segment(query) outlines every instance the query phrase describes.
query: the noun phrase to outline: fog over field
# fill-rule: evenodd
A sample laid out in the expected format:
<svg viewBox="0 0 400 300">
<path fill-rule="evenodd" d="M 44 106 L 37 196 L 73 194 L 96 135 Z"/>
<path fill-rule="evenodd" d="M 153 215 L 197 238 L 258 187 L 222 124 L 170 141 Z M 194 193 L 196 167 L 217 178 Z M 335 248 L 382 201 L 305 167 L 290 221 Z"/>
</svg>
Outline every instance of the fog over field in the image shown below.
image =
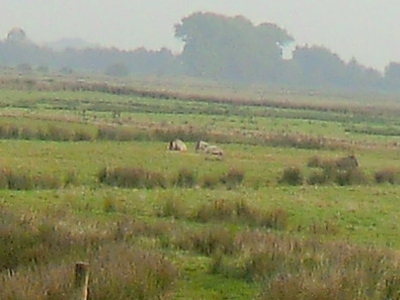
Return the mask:
<svg viewBox="0 0 400 300">
<path fill-rule="evenodd" d="M 198 0 L 194 1 L 170 0 L 133 1 L 129 0 L 110 1 L 106 0 L 67 1 L 55 0 L 20 0 L 14 1 L 0 0 L 2 15 L 0 19 L 0 36 L 4 38 L 12 27 L 22 27 L 33 41 L 43 43 L 66 38 L 82 39 L 92 44 L 125 49 L 133 49 L 143 46 L 150 49 L 168 48 L 178 53 L 184 44 L 174 37 L 174 25 L 184 17 L 198 11 L 207 11 L 224 14 L 228 16 L 243 15 L 254 23 L 269 22 L 277 24 L 291 33 L 299 45 L 309 44 L 327 47 L 344 59 L 349 60 L 354 56 L 361 64 L 381 70 L 391 61 L 400 61 L 400 30 L 400 19 L 396 16 L 400 8 L 400 2 L 393 0 L 380 1 L 374 0 L 361 1 L 357 0 L 319 0 L 286 0 L 276 1 L 254 0 Z"/>
</svg>

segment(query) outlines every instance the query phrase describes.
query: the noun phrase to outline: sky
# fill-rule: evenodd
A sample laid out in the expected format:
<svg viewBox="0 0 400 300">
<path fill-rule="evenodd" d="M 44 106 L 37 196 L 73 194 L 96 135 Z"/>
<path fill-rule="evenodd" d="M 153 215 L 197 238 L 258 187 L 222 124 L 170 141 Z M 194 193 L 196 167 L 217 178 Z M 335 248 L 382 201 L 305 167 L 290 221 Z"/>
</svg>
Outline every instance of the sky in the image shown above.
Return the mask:
<svg viewBox="0 0 400 300">
<path fill-rule="evenodd" d="M 143 47 L 150 49 L 168 48 L 177 53 L 182 49 L 182 43 L 174 37 L 174 24 L 179 23 L 182 18 L 198 11 L 220 13 L 228 16 L 243 15 L 255 24 L 266 22 L 274 23 L 288 31 L 295 39 L 298 45 L 314 45 L 327 47 L 347 61 L 353 58 L 366 66 L 381 70 L 392 61 L 400 62 L 400 0 L 394 0 L 0 0 L 0 37 L 5 38 L 8 32 L 15 27 L 23 28 L 31 40 L 42 43 L 58 40 L 62 38 L 80 38 L 92 43 L 107 47 L 115 47 L 128 50 Z"/>
</svg>

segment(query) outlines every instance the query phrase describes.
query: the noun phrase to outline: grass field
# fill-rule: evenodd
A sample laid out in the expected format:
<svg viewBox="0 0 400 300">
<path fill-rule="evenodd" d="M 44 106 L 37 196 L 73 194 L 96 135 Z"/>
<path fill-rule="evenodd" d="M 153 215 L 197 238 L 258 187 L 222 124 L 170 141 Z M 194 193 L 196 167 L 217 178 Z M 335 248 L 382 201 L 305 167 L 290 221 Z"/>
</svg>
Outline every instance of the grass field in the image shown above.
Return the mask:
<svg viewBox="0 0 400 300">
<path fill-rule="evenodd" d="M 136 84 L 103 88 L 56 81 L 42 85 L 34 81 L 2 80 L 0 95 L 0 300 L 70 299 L 74 262 L 89 261 L 91 269 L 90 299 L 341 299 L 400 299 L 399 256 L 400 151 L 399 105 L 394 96 L 379 96 L 294 93 L 287 94 L 247 89 L 237 90 L 234 97 L 231 89 L 220 90 L 215 86 L 185 89 L 172 84 L 166 93 L 165 84 L 154 84 L 154 94 L 149 83 L 139 92 Z M 223 158 L 195 152 L 195 143 L 201 139 L 216 144 L 224 150 Z M 168 142 L 176 138 L 184 139 L 189 149 L 184 153 L 167 150 Z M 340 159 L 354 153 L 359 166 L 341 166 Z"/>
</svg>

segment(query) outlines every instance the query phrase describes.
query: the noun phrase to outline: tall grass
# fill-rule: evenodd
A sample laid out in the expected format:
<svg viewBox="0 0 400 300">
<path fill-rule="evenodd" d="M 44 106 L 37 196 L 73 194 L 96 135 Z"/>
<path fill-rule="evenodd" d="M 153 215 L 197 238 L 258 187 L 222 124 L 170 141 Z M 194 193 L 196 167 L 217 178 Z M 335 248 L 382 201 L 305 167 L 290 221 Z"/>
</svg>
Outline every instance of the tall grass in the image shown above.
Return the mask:
<svg viewBox="0 0 400 300">
<path fill-rule="evenodd" d="M 350 185 L 356 185 L 365 184 L 369 181 L 367 177 L 364 173 L 358 166 L 358 162 L 354 155 L 349 156 L 336 159 L 324 159 L 318 156 L 314 156 L 309 159 L 306 165 L 311 168 L 320 168 L 312 172 L 307 179 L 307 183 L 313 185 L 326 184 L 330 184 L 334 183 L 341 186 Z"/>
<path fill-rule="evenodd" d="M 90 299 L 104 300 L 115 299 L 147 299 L 151 300 L 168 299 L 172 294 L 178 273 L 176 268 L 159 252 L 141 249 L 123 244 L 117 244 L 112 246 L 108 246 L 93 254 L 90 264 L 90 278 L 89 291 Z M 0 290 L 2 300 L 70 300 L 73 294 L 73 273 L 73 261 L 69 260 L 65 263 L 44 265 L 31 269 L 22 268 L 16 271 L 11 275 L 5 274 L 0 274 Z"/>
<path fill-rule="evenodd" d="M 197 208 L 193 209 L 184 204 L 180 198 L 168 198 L 163 205 L 159 215 L 165 217 L 172 217 L 176 219 L 184 219 L 202 223 L 219 222 L 227 222 L 251 226 L 255 226 L 280 230 L 286 229 L 289 217 L 287 211 L 281 208 L 277 208 L 268 210 L 260 210 L 260 209 L 250 205 L 247 201 L 239 199 L 227 200 L 229 199 L 218 199 L 204 203 Z"/>
<path fill-rule="evenodd" d="M 173 180 L 173 184 L 180 187 L 191 188 L 193 188 L 197 183 L 197 178 L 195 173 L 193 170 L 186 167 L 185 168 L 181 168 L 178 172 L 177 176 L 175 180 Z"/>
<path fill-rule="evenodd" d="M 59 189 L 67 184 L 67 177 L 64 179 L 56 176 L 52 174 L 31 174 L 27 172 L 20 170 L 16 171 L 8 168 L 0 168 L 0 189 L 22 190 L 43 189 Z M 73 182 L 68 182 L 69 185 Z M 77 181 L 74 182 L 76 185 Z"/>
<path fill-rule="evenodd" d="M 212 260 L 210 268 L 216 272 L 227 276 L 260 282 L 263 286 L 260 299 L 286 300 L 291 299 L 319 299 L 340 300 L 363 299 L 395 299 L 399 296 L 400 282 L 397 267 L 399 260 L 394 252 L 336 242 L 331 243 L 279 236 L 258 231 L 241 232 L 234 238 L 233 255 L 226 259 L 219 257 Z"/>
<path fill-rule="evenodd" d="M 47 124 L 47 127 L 28 127 L 25 125 L 8 124 L 6 123 L 4 124 L 0 124 L 0 139 L 13 139 L 36 140 L 66 141 L 89 141 L 93 140 L 93 136 L 90 132 L 83 129 L 74 129 L 66 127 L 61 127 L 61 125 Z"/>
<path fill-rule="evenodd" d="M 149 189 L 158 187 L 163 188 L 167 188 L 167 180 L 161 173 L 145 170 L 146 169 L 127 167 L 117 167 L 115 168 L 104 168 L 100 170 L 98 174 L 98 178 L 99 182 L 108 185 L 126 188 L 144 188 Z"/>
<path fill-rule="evenodd" d="M 400 183 L 400 170 L 395 168 L 384 168 L 386 169 L 379 170 L 375 172 L 374 178 L 376 183 L 380 184 L 385 183 L 396 184 Z"/>
<path fill-rule="evenodd" d="M 226 175 L 225 175 L 221 177 L 221 181 L 228 189 L 232 189 L 242 184 L 242 180 L 243 181 L 245 176 L 245 172 L 236 168 L 230 168 Z"/>
</svg>

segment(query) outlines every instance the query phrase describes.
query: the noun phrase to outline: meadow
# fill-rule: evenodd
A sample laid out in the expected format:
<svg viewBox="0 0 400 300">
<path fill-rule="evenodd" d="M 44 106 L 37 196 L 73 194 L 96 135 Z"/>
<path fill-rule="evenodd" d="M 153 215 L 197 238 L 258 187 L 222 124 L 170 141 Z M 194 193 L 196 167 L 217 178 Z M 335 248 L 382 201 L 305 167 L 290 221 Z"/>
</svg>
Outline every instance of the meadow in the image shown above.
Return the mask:
<svg viewBox="0 0 400 300">
<path fill-rule="evenodd" d="M 3 78 L 0 82 L 0 300 L 56 300 L 71 299 L 74 263 L 80 261 L 90 262 L 89 299 L 269 299 L 273 300 L 288 299 L 400 299 L 399 252 L 400 153 L 398 112 L 400 108 L 395 96 L 306 92 L 197 84 L 193 82 L 112 82 L 77 80 L 72 78 L 44 79 Z M 222 148 L 225 153 L 222 158 L 195 152 L 195 142 L 205 140 Z M 184 140 L 189 149 L 185 152 L 167 151 L 168 142 L 176 138 Z M 344 165 L 339 161 L 352 154 L 356 156 L 359 166 Z"/>
</svg>

